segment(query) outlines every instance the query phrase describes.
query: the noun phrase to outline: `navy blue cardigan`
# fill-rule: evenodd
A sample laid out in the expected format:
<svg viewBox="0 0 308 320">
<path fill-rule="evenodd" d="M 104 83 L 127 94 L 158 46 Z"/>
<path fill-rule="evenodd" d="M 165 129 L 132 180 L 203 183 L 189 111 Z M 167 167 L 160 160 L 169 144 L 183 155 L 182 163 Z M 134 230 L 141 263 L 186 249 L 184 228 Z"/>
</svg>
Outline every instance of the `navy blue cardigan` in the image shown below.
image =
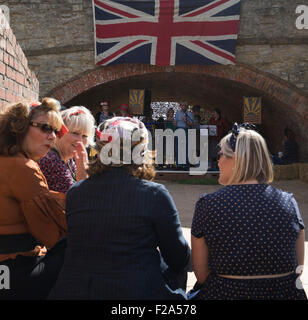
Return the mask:
<svg viewBox="0 0 308 320">
<path fill-rule="evenodd" d="M 64 265 L 49 298 L 55 299 L 176 299 L 180 296 L 175 294 L 167 284 L 162 274 L 161 265 L 161 256 L 172 271 L 176 273 L 182 273 L 190 262 L 190 248 L 183 236 L 177 210 L 175 204 L 166 188 L 160 184 L 136 178 L 128 174 L 124 168 L 113 168 L 103 173 L 93 176 L 74 185 L 67 193 L 66 213 L 68 230 L 67 237 L 68 245 L 66 251 Z"/>
</svg>

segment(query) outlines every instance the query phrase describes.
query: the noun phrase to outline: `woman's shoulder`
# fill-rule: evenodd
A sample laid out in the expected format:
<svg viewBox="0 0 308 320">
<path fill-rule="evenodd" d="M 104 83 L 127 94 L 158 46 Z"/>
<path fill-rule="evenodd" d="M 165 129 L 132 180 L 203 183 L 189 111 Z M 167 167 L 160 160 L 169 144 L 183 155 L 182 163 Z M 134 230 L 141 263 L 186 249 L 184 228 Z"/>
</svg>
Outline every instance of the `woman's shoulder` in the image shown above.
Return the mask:
<svg viewBox="0 0 308 320">
<path fill-rule="evenodd" d="M 274 200 L 274 198 L 281 200 L 290 200 L 294 197 L 293 193 L 281 189 L 273 186 L 272 185 L 268 185 L 265 191 L 265 192 L 267 196 L 271 196 Z"/>
<path fill-rule="evenodd" d="M 143 179 L 141 179 L 131 176 L 132 180 L 126 180 L 126 188 L 132 188 L 141 195 L 147 193 L 155 196 L 159 193 L 162 194 L 169 195 L 169 192 L 165 186 L 159 183 L 158 183 Z M 69 197 L 74 193 L 80 193 L 91 192 L 91 190 L 96 189 L 102 182 L 102 177 L 95 176 L 91 176 L 88 178 L 77 182 L 72 186 L 71 186 L 66 196 Z M 105 182 L 108 183 L 108 181 Z"/>
<path fill-rule="evenodd" d="M 48 162 L 58 161 L 59 159 L 61 160 L 58 154 L 58 153 L 53 150 L 50 150 L 45 156 L 41 158 L 38 162 L 40 164 Z"/>
<path fill-rule="evenodd" d="M 246 192 L 256 192 L 258 191 L 256 190 L 260 188 L 260 185 L 256 184 L 252 184 L 248 185 L 232 185 L 224 186 L 220 188 L 216 191 L 212 193 L 207 193 L 201 194 L 198 201 L 203 202 L 214 202 L 216 203 L 220 201 L 228 201 L 237 200 L 241 198 L 242 197 L 246 197 Z M 261 187 L 263 190 L 265 185 L 261 185 L 264 187 Z"/>
<path fill-rule="evenodd" d="M 29 183 L 36 183 L 36 181 L 42 181 L 45 185 L 45 178 L 37 162 L 31 159 L 26 158 L 25 156 L 17 156 L 12 157 L 8 157 L 3 160 L 4 166 L 1 164 L 2 168 L 5 167 L 6 171 L 10 173 L 9 179 L 14 182 L 17 186 L 19 184 L 26 185 Z"/>
<path fill-rule="evenodd" d="M 214 201 L 220 198 L 222 198 L 229 194 L 230 190 L 229 190 L 228 186 L 223 186 L 214 192 L 210 193 L 204 193 L 200 195 L 199 200 L 202 201 L 209 201 L 214 200 Z"/>
<path fill-rule="evenodd" d="M 12 157 L 4 157 L 7 158 L 3 161 L 9 164 L 15 170 L 12 172 L 17 173 L 21 171 L 19 170 L 30 170 L 35 171 L 40 170 L 37 162 L 31 159 L 29 159 L 23 156 L 17 156 L 19 155 Z"/>
<path fill-rule="evenodd" d="M 136 178 L 136 182 L 140 189 L 145 191 L 146 192 L 150 192 L 154 194 L 157 193 L 161 192 L 164 193 L 168 193 L 168 191 L 167 189 L 163 184 L 147 180 L 144 179 L 140 179 Z"/>
</svg>

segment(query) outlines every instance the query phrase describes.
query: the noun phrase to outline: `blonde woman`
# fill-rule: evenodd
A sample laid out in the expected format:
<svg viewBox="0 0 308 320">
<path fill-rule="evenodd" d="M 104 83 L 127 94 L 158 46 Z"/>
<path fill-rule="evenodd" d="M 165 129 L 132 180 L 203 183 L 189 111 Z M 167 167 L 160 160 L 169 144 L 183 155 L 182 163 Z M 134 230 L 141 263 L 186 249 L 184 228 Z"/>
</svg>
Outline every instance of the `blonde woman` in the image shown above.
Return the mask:
<svg viewBox="0 0 308 320">
<path fill-rule="evenodd" d="M 47 180 L 50 189 L 59 192 L 66 193 L 71 186 L 76 182 L 88 177 L 86 172 L 88 161 L 86 147 L 90 145 L 94 145 L 95 119 L 87 108 L 80 106 L 75 106 L 61 112 L 62 117 L 65 124 L 69 131 L 62 139 L 56 139 L 52 148 L 45 157 L 39 160 L 39 165 Z"/>
<path fill-rule="evenodd" d="M 295 270 L 304 264 L 304 224 L 298 210 L 297 204 L 292 194 L 277 189 L 268 184 L 273 181 L 273 173 L 272 164 L 266 144 L 262 136 L 245 124 L 240 127 L 236 123 L 231 132 L 220 141 L 219 163 L 220 174 L 219 181 L 225 187 L 214 193 L 202 195 L 196 204 L 192 225 L 192 251 L 194 270 L 200 290 L 195 298 L 200 299 L 293 299 L 306 299 L 304 290 L 296 287 L 299 282 Z"/>
</svg>

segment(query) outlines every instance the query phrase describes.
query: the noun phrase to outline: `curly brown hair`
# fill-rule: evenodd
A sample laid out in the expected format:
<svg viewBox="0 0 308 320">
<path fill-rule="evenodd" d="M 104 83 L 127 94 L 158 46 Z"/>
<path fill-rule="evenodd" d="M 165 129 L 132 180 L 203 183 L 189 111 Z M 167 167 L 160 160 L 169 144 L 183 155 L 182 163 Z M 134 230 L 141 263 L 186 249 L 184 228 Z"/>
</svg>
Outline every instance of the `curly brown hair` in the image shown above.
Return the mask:
<svg viewBox="0 0 308 320">
<path fill-rule="evenodd" d="M 59 110 L 59 106 L 57 100 L 47 97 L 43 99 L 41 104 L 31 110 L 30 103 L 26 101 L 20 102 L 10 105 L 8 105 L 0 115 L 0 155 L 9 156 L 14 156 L 18 153 L 23 151 L 22 146 L 23 141 L 29 129 L 31 120 L 32 120 L 43 114 L 48 114 L 49 117 L 54 127 L 59 130 L 63 123 Z"/>
<path fill-rule="evenodd" d="M 155 169 L 153 164 L 144 164 L 144 163 L 140 165 L 134 164 L 126 164 L 121 166 L 121 167 L 126 169 L 128 173 L 129 174 L 140 179 L 143 179 L 151 181 L 155 178 Z M 111 169 L 113 167 L 105 165 L 101 162 L 99 158 L 99 154 L 102 148 L 105 144 L 98 140 L 97 142 L 98 154 L 96 159 L 89 163 L 89 168 L 88 166 L 87 172 L 90 176 L 102 173 Z"/>
</svg>

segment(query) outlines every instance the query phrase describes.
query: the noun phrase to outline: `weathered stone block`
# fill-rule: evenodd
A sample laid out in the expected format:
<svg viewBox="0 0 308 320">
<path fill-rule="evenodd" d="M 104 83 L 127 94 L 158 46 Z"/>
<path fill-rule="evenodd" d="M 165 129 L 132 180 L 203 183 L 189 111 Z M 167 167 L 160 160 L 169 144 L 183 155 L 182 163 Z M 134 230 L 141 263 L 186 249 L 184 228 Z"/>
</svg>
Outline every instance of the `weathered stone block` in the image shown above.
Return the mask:
<svg viewBox="0 0 308 320">
<path fill-rule="evenodd" d="M 299 178 L 300 180 L 308 183 L 308 163 L 300 163 L 299 166 Z"/>
<path fill-rule="evenodd" d="M 274 180 L 289 180 L 298 179 L 299 177 L 299 164 L 297 163 L 293 164 L 287 165 L 275 165 L 274 168 Z"/>
</svg>

